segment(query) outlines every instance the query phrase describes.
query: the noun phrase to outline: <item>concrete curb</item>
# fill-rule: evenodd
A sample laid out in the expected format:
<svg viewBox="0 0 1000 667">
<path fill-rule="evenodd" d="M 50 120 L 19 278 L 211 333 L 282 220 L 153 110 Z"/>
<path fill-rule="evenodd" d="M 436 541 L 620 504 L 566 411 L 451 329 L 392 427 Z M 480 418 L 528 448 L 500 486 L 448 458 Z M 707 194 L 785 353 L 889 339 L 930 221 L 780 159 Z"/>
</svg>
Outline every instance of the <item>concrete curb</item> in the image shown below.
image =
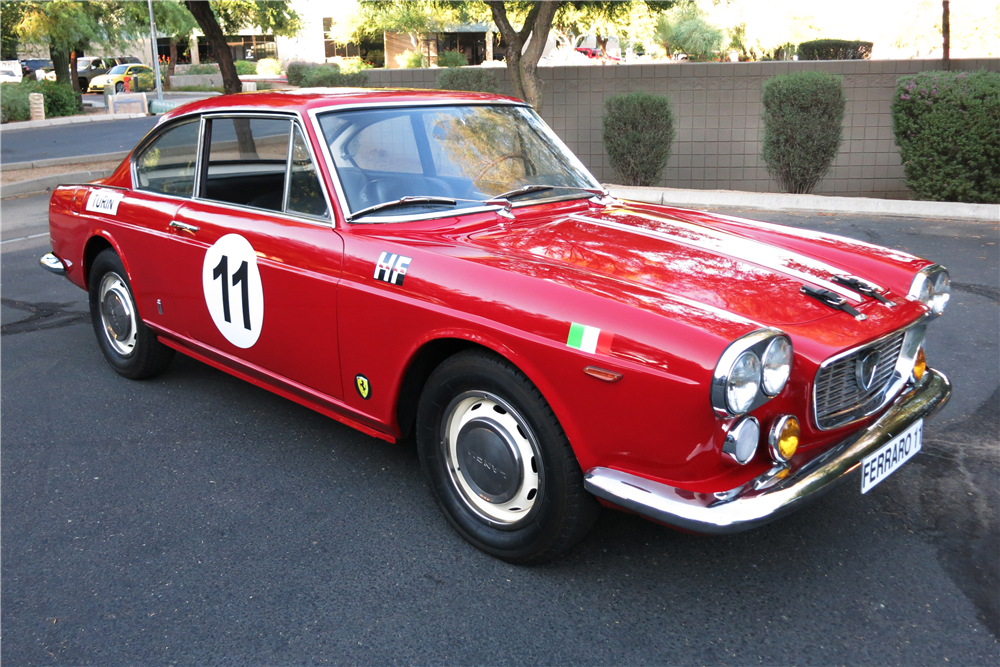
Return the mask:
<svg viewBox="0 0 1000 667">
<path fill-rule="evenodd" d="M 122 113 L 120 114 L 89 114 L 85 115 L 61 117 L 37 121 L 29 121 L 10 123 L 6 123 L 0 126 L 0 131 L 37 128 L 84 123 L 141 118 L 146 118 L 149 114 L 139 113 Z"/>
<path fill-rule="evenodd" d="M 129 155 L 130 151 L 121 151 L 110 153 L 85 156 L 76 156 L 70 157 L 45 159 L 27 162 L 21 162 L 4 164 L 0 165 L 0 172 L 14 171 L 18 171 L 30 169 L 37 169 L 50 167 L 116 160 L 120 161 Z"/>
<path fill-rule="evenodd" d="M 62 184 L 85 183 L 110 176 L 115 170 L 107 170 L 83 171 L 60 174 L 17 182 L 2 186 L 0 190 L 0 199 L 18 196 L 47 192 Z"/>
<path fill-rule="evenodd" d="M 604 185 L 614 197 L 657 204 L 687 207 L 720 207 L 786 211 L 799 211 L 881 215 L 943 219 L 956 219 L 996 223 L 1000 222 L 1000 205 L 877 199 L 871 198 L 748 192 L 715 190 L 692 190 Z"/>
</svg>

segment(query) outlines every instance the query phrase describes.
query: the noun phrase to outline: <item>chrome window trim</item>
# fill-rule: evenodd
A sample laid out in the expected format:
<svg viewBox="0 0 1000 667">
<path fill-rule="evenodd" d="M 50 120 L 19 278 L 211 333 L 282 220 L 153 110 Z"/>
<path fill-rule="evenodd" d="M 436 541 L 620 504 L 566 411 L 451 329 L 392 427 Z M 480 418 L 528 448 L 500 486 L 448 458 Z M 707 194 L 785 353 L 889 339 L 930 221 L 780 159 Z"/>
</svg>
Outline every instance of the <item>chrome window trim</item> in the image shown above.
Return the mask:
<svg viewBox="0 0 1000 667">
<path fill-rule="evenodd" d="M 926 314 L 915 322 L 865 343 L 851 348 L 826 359 L 819 366 L 813 379 L 811 395 L 812 421 L 819 431 L 831 431 L 852 425 L 874 414 L 893 401 L 908 382 L 919 350 L 923 344 L 926 336 L 926 325 L 929 318 Z M 817 389 L 820 376 L 825 369 L 842 359 L 866 348 L 873 347 L 898 334 L 902 328 L 904 337 L 892 376 L 887 384 L 882 400 L 873 408 L 855 419 L 835 426 L 826 427 L 820 426 L 817 398 Z"/>
<path fill-rule="evenodd" d="M 180 199 L 186 201 L 193 198 L 198 186 L 198 175 L 200 167 L 204 133 L 204 122 L 201 118 L 195 119 L 188 118 L 187 114 L 177 119 L 173 119 L 162 125 L 156 124 L 132 150 L 128 158 L 130 165 L 130 190 L 138 191 Z M 187 122 L 195 122 L 196 119 L 199 124 L 198 137 L 196 150 L 195 167 L 195 176 L 191 196 L 185 197 L 156 192 L 139 186 L 139 181 L 137 171 L 137 163 L 139 157 L 151 143 L 168 131 Z"/>
<path fill-rule="evenodd" d="M 345 222 L 349 224 L 377 224 L 400 223 L 437 219 L 484 212 L 494 212 L 504 207 L 496 205 L 469 208 L 453 209 L 417 214 L 366 216 L 363 221 L 351 222 L 347 219 L 353 214 L 349 206 L 319 120 L 318 116 L 325 113 L 368 109 L 373 110 L 395 108 L 475 106 L 510 106 L 531 109 L 530 105 L 520 101 L 500 99 L 463 101 L 459 100 L 434 100 L 402 102 L 361 102 L 317 107 L 308 110 L 314 132 L 320 143 L 323 156 L 326 161 Z M 568 149 L 551 128 L 538 116 L 547 137 L 552 140 L 569 155 L 574 166 L 591 178 L 593 188 L 602 188 L 600 183 L 574 153 Z M 512 203 L 512 208 L 520 208 L 540 204 L 544 201 L 533 201 Z"/>
<path fill-rule="evenodd" d="M 794 364 L 794 346 L 789 336 L 779 329 L 768 327 L 755 330 L 731 342 L 720 356 L 713 371 L 710 389 L 710 400 L 714 413 L 721 418 L 729 418 L 740 416 L 730 411 L 726 399 L 726 387 L 731 369 L 739 357 L 744 353 L 751 350 L 755 351 L 759 359 L 772 338 L 780 336 L 787 338 L 792 349 L 792 360 Z M 761 381 L 757 397 L 753 402 L 748 410 L 741 414 L 747 414 L 774 397 L 764 394 Z"/>
</svg>

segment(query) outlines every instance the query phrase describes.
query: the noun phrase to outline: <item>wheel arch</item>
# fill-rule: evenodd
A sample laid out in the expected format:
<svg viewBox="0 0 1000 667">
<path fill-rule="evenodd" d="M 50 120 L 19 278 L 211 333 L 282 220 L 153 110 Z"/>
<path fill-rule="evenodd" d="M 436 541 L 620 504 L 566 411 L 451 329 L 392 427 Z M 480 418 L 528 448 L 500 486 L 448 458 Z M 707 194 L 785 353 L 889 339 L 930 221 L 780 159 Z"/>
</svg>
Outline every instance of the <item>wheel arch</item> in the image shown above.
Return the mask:
<svg viewBox="0 0 1000 667">
<path fill-rule="evenodd" d="M 132 281 L 132 274 L 127 259 L 113 239 L 102 231 L 98 231 L 88 239 L 84 247 L 83 258 L 83 278 L 85 289 L 90 289 L 90 275 L 91 269 L 96 258 L 100 253 L 107 249 L 112 249 L 117 254 L 126 270 L 130 284 Z"/>
<path fill-rule="evenodd" d="M 417 349 L 411 357 L 399 386 L 396 414 L 397 423 L 402 438 L 406 438 L 412 433 L 421 392 L 429 376 L 443 361 L 460 352 L 469 349 L 479 349 L 498 354 L 497 351 L 479 342 L 457 337 L 443 337 L 427 341 Z"/>
</svg>

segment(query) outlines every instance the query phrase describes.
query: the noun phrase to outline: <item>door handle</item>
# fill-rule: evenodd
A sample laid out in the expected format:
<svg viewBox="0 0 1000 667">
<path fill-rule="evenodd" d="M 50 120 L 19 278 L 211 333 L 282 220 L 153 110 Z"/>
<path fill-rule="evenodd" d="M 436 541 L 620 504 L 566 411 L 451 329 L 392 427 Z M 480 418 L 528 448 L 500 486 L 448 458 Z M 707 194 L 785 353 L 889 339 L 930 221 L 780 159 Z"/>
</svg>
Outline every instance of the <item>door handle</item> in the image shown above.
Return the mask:
<svg viewBox="0 0 1000 667">
<path fill-rule="evenodd" d="M 185 223 L 177 221 L 171 221 L 169 224 L 170 227 L 185 231 L 194 233 L 199 231 L 199 227 Z"/>
</svg>

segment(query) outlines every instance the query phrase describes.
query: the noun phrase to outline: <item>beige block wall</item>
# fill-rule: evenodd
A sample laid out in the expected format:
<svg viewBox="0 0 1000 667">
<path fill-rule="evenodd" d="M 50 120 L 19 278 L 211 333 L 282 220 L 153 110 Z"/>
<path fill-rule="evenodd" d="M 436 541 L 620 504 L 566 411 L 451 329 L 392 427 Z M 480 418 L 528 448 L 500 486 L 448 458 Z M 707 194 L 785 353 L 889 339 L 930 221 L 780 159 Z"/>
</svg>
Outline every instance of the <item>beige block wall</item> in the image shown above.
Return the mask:
<svg viewBox="0 0 1000 667">
<path fill-rule="evenodd" d="M 760 91 L 764 81 L 774 75 L 807 70 L 828 71 L 842 76 L 847 100 L 841 149 L 831 168 L 814 192 L 819 194 L 909 199 L 913 193 L 905 186 L 903 168 L 893 139 L 890 106 L 897 79 L 904 75 L 940 69 L 940 60 L 866 61 L 868 60 L 742 63 L 695 63 L 539 68 L 546 88 L 542 117 L 603 183 L 617 182 L 608 162 L 601 138 L 604 99 L 612 95 L 639 90 L 670 97 L 677 133 L 660 185 L 678 188 L 778 192 L 777 184 L 769 178 L 760 155 L 762 138 Z M 437 69 L 415 70 L 370 70 L 373 87 L 434 88 Z M 1000 69 L 1000 59 L 952 61 L 952 70 Z M 504 68 L 495 69 L 503 93 L 512 94 Z"/>
</svg>

